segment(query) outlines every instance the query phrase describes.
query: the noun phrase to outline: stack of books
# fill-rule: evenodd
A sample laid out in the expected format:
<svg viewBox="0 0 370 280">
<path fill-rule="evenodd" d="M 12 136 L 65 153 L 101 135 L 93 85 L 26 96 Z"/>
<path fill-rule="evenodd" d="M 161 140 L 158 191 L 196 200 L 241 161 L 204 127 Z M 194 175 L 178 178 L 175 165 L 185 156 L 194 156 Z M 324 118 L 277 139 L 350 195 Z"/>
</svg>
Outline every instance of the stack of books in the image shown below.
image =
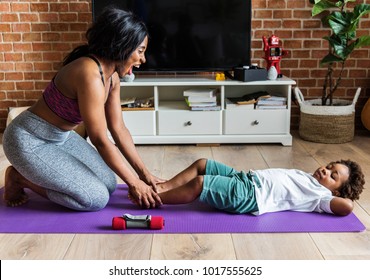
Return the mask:
<svg viewBox="0 0 370 280">
<path fill-rule="evenodd" d="M 183 94 L 185 98 L 185 101 L 189 107 L 191 111 L 214 111 L 221 110 L 221 108 L 217 103 L 217 94 L 216 96 L 217 89 L 203 88 L 198 88 L 194 89 L 189 89 L 184 91 Z"/>
<path fill-rule="evenodd" d="M 261 98 L 265 98 L 271 96 L 265 91 L 260 91 L 256 92 L 250 93 L 244 95 L 240 97 L 231 97 L 225 98 L 225 108 L 228 109 L 240 109 L 249 110 L 254 109 L 258 99 Z"/>
<path fill-rule="evenodd" d="M 256 109 L 286 109 L 287 107 L 287 99 L 286 97 L 276 96 L 272 96 L 274 95 L 267 97 L 260 97 L 257 101 L 256 105 Z"/>
</svg>

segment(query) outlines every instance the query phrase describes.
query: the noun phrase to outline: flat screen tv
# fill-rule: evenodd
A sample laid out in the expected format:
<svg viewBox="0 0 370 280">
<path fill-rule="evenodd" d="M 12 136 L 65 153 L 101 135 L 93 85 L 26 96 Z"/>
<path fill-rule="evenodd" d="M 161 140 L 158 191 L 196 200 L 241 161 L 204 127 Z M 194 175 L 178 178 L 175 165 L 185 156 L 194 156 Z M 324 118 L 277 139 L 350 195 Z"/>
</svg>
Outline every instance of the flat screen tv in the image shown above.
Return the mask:
<svg viewBox="0 0 370 280">
<path fill-rule="evenodd" d="M 147 62 L 141 66 L 138 71 L 151 72 L 201 72 L 228 71 L 235 67 L 250 64 L 251 24 L 251 0 L 245 0 L 92 0 L 92 6 L 93 20 L 97 17 L 105 7 L 110 5 L 133 12 L 145 22 L 149 31 L 149 42 L 146 57 Z"/>
</svg>

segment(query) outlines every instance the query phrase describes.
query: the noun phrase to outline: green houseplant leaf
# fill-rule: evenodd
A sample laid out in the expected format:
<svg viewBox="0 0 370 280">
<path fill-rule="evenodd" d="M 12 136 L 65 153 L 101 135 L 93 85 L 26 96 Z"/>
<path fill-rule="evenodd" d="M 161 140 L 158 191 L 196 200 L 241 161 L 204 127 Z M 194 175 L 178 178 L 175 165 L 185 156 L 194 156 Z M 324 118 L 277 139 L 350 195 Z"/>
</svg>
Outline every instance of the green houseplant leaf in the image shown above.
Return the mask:
<svg viewBox="0 0 370 280">
<path fill-rule="evenodd" d="M 357 4 L 352 9 L 347 7 L 347 4 L 351 2 L 356 2 L 356 0 L 309 0 L 313 4 L 312 12 L 312 16 L 316 16 L 322 13 L 325 14 L 322 20 L 323 25 L 329 28 L 332 33 L 328 36 L 323 37 L 323 39 L 328 41 L 329 45 L 328 52 L 320 62 L 320 65 L 327 65 L 327 69 L 322 92 L 322 105 L 326 105 L 328 100 L 330 105 L 332 105 L 333 96 L 341 81 L 345 66 L 346 61 L 354 50 L 366 46 L 370 46 L 370 36 L 365 35 L 357 37 L 356 32 L 362 17 L 370 13 L 370 4 Z M 339 66 L 340 70 L 338 75 L 334 77 L 334 70 L 337 65 Z"/>
</svg>

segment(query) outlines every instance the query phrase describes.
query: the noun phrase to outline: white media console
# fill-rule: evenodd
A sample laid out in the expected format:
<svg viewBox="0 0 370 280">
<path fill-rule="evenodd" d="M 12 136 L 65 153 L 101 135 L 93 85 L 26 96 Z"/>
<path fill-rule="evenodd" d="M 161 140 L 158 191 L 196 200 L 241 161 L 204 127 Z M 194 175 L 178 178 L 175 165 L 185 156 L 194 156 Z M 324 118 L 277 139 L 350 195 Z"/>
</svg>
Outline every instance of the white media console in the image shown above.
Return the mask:
<svg viewBox="0 0 370 280">
<path fill-rule="evenodd" d="M 137 78 L 132 82 L 121 82 L 121 99 L 133 97 L 140 98 L 154 97 L 154 109 L 148 110 L 122 111 L 123 118 L 133 137 L 135 144 L 175 144 L 228 143 L 280 143 L 286 146 L 292 145 L 292 137 L 290 133 L 291 99 L 291 86 L 296 85 L 294 81 L 285 77 L 274 80 L 243 82 L 229 80 L 223 81 L 217 81 L 213 78 L 192 76 L 193 77 L 171 77 Z M 225 98 L 232 97 L 239 97 L 259 91 L 265 91 L 272 95 L 283 96 L 287 98 L 287 109 L 226 109 Z M 183 91 L 191 88 L 216 88 L 218 92 L 218 100 L 221 110 L 217 111 L 191 111 L 184 100 Z"/>
</svg>

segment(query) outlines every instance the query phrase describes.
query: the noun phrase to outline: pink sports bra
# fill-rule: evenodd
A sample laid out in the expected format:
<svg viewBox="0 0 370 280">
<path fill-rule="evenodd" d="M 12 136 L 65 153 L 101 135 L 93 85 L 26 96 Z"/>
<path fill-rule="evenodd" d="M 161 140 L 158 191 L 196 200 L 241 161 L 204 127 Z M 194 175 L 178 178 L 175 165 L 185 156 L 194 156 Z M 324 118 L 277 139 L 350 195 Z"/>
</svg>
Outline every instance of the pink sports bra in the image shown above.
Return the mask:
<svg viewBox="0 0 370 280">
<path fill-rule="evenodd" d="M 52 80 L 46 88 L 43 93 L 43 98 L 48 107 L 58 116 L 62 118 L 67 121 L 77 125 L 83 121 L 81 116 L 77 99 L 70 98 L 65 96 L 62 92 L 60 92 L 56 86 L 53 78 Z M 92 56 L 87 56 L 94 60 L 98 65 L 103 84 L 104 86 L 104 79 L 103 72 L 101 66 L 99 62 L 96 58 Z M 110 93 L 112 86 L 112 78 L 111 81 L 109 92 Z"/>
</svg>

